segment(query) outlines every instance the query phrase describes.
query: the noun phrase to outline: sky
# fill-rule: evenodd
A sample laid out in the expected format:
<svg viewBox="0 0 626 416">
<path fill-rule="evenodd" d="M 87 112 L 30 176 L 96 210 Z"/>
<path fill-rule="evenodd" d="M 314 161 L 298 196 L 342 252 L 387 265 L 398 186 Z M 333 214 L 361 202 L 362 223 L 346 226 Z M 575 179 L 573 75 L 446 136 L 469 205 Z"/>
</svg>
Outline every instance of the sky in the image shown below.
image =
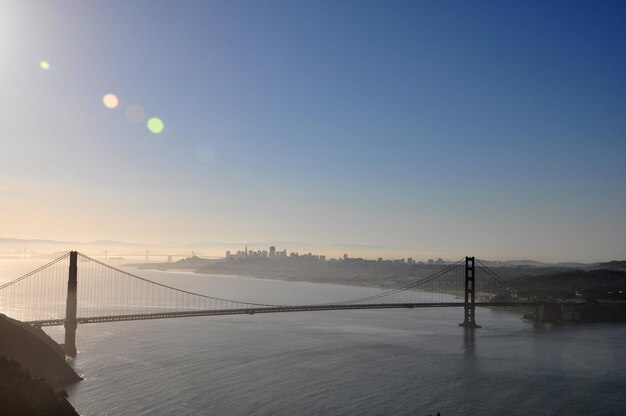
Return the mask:
<svg viewBox="0 0 626 416">
<path fill-rule="evenodd" d="M 510 259 L 526 258 L 547 261 L 601 261 L 626 258 L 626 2 L 535 1 L 182 1 L 139 0 L 49 1 L 2 0 L 0 10 L 0 237 L 86 241 L 105 239 L 147 243 L 237 242 L 302 242 L 323 250 L 350 250 L 350 254 L 384 252 L 391 256 Z M 154 116 L 164 123 L 161 133 L 150 132 L 146 124 Z M 116 95 L 118 105 L 109 109 L 103 101 L 106 94 Z"/>
</svg>

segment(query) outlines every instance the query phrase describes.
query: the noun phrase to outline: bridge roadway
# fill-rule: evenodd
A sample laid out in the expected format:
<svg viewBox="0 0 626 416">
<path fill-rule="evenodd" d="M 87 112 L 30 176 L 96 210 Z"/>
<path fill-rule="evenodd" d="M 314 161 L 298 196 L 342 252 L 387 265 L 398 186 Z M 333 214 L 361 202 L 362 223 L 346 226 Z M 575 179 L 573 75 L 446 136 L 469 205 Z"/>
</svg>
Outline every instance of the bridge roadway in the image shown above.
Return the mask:
<svg viewBox="0 0 626 416">
<path fill-rule="evenodd" d="M 336 304 L 280 306 L 237 309 L 205 310 L 149 313 L 92 317 L 78 317 L 77 321 L 81 324 L 128 321 L 178 318 L 189 317 L 231 315 L 266 313 L 302 312 L 315 311 L 327 311 L 348 310 L 418 308 L 465 307 L 463 302 L 443 302 L 441 303 L 403 303 L 381 304 Z M 565 302 L 476 302 L 475 307 L 528 307 L 544 305 L 561 305 Z M 25 322 L 37 327 L 54 326 L 63 326 L 66 319 L 52 319 Z"/>
</svg>

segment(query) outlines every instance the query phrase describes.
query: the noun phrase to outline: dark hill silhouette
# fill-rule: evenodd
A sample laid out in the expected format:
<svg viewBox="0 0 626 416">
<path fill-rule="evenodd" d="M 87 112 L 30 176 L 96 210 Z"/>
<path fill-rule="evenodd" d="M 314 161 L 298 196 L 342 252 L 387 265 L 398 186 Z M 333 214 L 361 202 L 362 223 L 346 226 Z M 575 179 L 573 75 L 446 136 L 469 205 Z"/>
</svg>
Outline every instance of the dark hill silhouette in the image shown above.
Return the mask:
<svg viewBox="0 0 626 416">
<path fill-rule="evenodd" d="M 602 263 L 597 264 L 594 268 L 597 269 L 602 269 L 615 270 L 626 271 L 626 260 L 621 260 L 623 261 L 613 261 Z"/>
<path fill-rule="evenodd" d="M 78 414 L 66 398 L 66 394 L 63 390 L 55 392 L 51 386 L 41 379 L 32 377 L 27 371 L 23 370 L 18 362 L 0 355 L 0 415 L 40 415 L 63 416 L 73 416 Z"/>
<path fill-rule="evenodd" d="M 42 330 L 12 319 L 0 314 L 0 355 L 18 361 L 22 367 L 35 377 L 44 379 L 54 385 L 78 381 L 81 379 L 67 363 L 64 352 L 57 343 L 48 336 Z"/>
<path fill-rule="evenodd" d="M 544 274 L 519 276 L 509 276 L 508 281 L 514 286 L 527 293 L 542 295 L 548 295 L 563 298 L 583 297 L 589 299 L 626 300 L 626 271 L 606 269 L 590 270 L 579 270 L 575 269 Z"/>
</svg>

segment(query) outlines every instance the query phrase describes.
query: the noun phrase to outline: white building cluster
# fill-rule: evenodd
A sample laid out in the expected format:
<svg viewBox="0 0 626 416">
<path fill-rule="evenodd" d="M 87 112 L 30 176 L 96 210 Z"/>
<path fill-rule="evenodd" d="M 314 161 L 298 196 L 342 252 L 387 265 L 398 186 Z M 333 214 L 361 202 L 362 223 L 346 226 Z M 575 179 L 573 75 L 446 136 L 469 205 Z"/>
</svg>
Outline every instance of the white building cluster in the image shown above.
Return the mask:
<svg viewBox="0 0 626 416">
<path fill-rule="evenodd" d="M 235 253 L 226 250 L 225 258 L 228 260 L 232 259 L 255 258 L 305 258 L 323 261 L 326 261 L 326 255 L 317 255 L 310 253 L 300 255 L 298 252 L 291 252 L 287 255 L 287 250 L 277 251 L 276 246 L 270 246 L 268 250 L 248 250 L 247 245 L 244 250 L 240 250 Z M 343 256 L 347 259 L 347 254 Z"/>
<path fill-rule="evenodd" d="M 288 254 L 286 248 L 279 252 L 273 244 L 268 250 L 248 250 L 247 244 L 244 250 L 238 250 L 235 254 L 230 251 L 226 251 L 225 258 L 228 260 L 254 258 L 270 258 L 284 259 L 288 258 L 293 259 L 327 261 L 326 255 L 317 255 L 309 252 L 305 254 L 301 254 L 297 252 L 291 252 Z M 417 261 L 410 257 L 405 259 L 385 259 L 379 256 L 376 261 L 380 262 L 401 263 L 411 265 L 422 265 L 427 264 L 431 265 L 435 264 L 439 265 L 447 263 L 441 258 L 433 259 L 429 259 L 425 262 L 421 261 Z M 339 259 L 333 258 L 327 260 L 331 262 L 344 261 L 369 261 L 362 258 L 350 258 L 347 254 L 343 254 Z"/>
</svg>

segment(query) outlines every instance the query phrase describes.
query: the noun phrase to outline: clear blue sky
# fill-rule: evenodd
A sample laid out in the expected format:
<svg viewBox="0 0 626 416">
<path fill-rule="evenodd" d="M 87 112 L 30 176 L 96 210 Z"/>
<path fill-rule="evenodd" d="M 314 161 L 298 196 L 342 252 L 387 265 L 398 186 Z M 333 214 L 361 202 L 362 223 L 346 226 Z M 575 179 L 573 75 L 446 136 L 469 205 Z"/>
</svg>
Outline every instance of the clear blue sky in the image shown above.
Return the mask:
<svg viewBox="0 0 626 416">
<path fill-rule="evenodd" d="M 0 236 L 76 240 L 114 239 L 145 242 L 244 241 L 296 241 L 324 245 L 380 246 L 397 255 L 456 257 L 467 253 L 490 258 L 533 258 L 543 260 L 603 260 L 626 257 L 626 2 L 530 1 L 526 2 L 374 1 L 6 1 L 0 3 Z M 147 117 L 160 117 L 166 126 L 162 134 L 151 134 L 143 123 L 131 124 L 124 112 L 131 103 L 142 106 Z M 117 109 L 106 109 L 101 100 L 109 92 L 121 100 Z M 49 70 L 39 68 L 41 59 L 50 62 Z"/>
</svg>

